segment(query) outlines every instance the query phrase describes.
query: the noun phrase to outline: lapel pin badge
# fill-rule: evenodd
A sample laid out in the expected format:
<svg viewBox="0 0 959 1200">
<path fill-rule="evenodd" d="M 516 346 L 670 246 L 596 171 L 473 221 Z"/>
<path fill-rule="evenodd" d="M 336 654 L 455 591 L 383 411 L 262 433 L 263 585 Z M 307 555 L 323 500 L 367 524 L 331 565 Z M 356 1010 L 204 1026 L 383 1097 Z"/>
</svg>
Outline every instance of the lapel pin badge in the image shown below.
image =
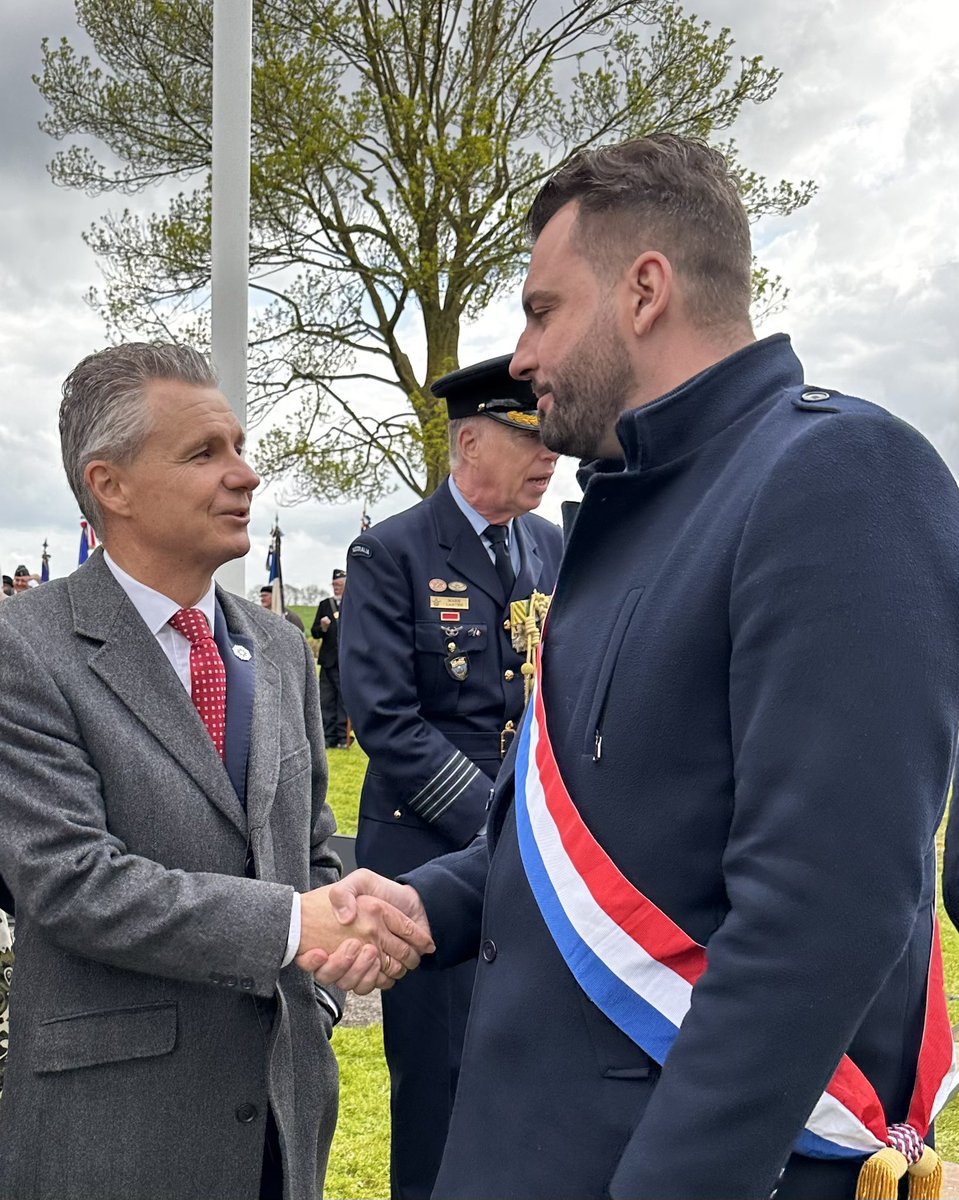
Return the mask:
<svg viewBox="0 0 959 1200">
<path fill-rule="evenodd" d="M 251 652 L 244 646 L 238 644 L 232 645 L 232 652 L 235 657 L 241 661 L 246 662 L 250 661 L 253 658 Z"/>
</svg>

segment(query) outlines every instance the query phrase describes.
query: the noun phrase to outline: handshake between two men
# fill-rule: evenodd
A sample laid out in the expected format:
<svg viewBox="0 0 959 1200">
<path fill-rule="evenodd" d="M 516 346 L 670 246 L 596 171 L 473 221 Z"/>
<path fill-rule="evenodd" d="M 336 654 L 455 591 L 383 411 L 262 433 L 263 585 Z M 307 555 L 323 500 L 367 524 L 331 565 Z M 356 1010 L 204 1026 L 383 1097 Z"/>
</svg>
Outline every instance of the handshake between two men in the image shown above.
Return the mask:
<svg viewBox="0 0 959 1200">
<path fill-rule="evenodd" d="M 317 983 L 337 986 L 364 996 L 375 988 L 386 989 L 418 966 L 422 956 L 435 950 L 424 906 L 413 886 L 400 884 L 361 868 L 338 882 L 301 895 L 301 936 L 295 963 L 313 975 Z"/>
</svg>

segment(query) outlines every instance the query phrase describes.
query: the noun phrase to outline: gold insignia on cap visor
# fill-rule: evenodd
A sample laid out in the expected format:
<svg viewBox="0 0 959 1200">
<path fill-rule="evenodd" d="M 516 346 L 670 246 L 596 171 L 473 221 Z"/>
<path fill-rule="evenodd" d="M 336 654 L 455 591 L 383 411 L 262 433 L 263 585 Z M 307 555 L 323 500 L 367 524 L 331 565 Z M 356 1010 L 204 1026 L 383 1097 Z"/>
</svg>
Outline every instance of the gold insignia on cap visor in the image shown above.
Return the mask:
<svg viewBox="0 0 959 1200">
<path fill-rule="evenodd" d="M 539 429 L 539 417 L 537 411 L 532 413 L 515 410 L 511 410 L 504 415 L 508 418 L 511 423 Z"/>
</svg>

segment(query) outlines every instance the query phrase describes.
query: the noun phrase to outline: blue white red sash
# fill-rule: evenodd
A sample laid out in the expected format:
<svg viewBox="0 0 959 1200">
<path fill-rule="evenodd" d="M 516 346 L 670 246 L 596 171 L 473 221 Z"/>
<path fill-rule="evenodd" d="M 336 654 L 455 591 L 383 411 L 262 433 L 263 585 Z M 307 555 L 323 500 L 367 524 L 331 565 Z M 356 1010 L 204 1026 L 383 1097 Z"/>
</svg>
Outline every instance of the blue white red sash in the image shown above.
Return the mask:
<svg viewBox="0 0 959 1200">
<path fill-rule="evenodd" d="M 542 663 L 539 678 L 519 736 L 516 764 L 516 815 L 521 856 L 531 888 L 551 934 L 574 977 L 592 1001 L 656 1062 L 663 1064 L 689 1008 L 692 989 L 707 967 L 707 949 L 695 942 L 625 878 L 587 828 L 563 784 L 548 737 L 542 693 Z M 880 1100 L 871 1084 L 846 1055 L 816 1106 L 794 1148 L 800 1153 L 821 1158 L 862 1157 L 896 1141 L 896 1132 L 890 1134 Z M 924 1138 L 934 1118 L 959 1086 L 954 1046 L 944 991 L 938 921 L 934 930 L 927 989 L 925 1027 L 907 1123 Z"/>
</svg>

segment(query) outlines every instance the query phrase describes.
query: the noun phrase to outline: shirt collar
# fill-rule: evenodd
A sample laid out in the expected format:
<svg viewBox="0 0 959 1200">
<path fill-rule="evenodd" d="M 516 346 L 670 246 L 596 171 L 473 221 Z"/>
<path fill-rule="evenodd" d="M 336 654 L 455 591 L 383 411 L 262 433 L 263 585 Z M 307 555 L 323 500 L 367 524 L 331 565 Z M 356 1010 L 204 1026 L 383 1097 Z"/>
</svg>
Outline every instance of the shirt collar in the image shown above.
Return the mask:
<svg viewBox="0 0 959 1200">
<path fill-rule="evenodd" d="M 133 578 L 121 568 L 110 556 L 105 549 L 103 555 L 105 563 L 151 632 L 156 636 L 182 606 L 168 597 Z M 211 632 L 214 628 L 216 603 L 215 598 L 215 585 L 211 582 L 209 590 L 199 602 L 193 606 L 201 611 L 207 619 Z"/>
<path fill-rule="evenodd" d="M 474 530 L 479 535 L 483 535 L 491 522 L 475 510 L 463 496 L 451 474 L 448 478 L 448 484 L 450 492 L 455 502 Z M 511 534 L 513 521 L 511 518 L 506 524 L 507 529 Z"/>
</svg>

